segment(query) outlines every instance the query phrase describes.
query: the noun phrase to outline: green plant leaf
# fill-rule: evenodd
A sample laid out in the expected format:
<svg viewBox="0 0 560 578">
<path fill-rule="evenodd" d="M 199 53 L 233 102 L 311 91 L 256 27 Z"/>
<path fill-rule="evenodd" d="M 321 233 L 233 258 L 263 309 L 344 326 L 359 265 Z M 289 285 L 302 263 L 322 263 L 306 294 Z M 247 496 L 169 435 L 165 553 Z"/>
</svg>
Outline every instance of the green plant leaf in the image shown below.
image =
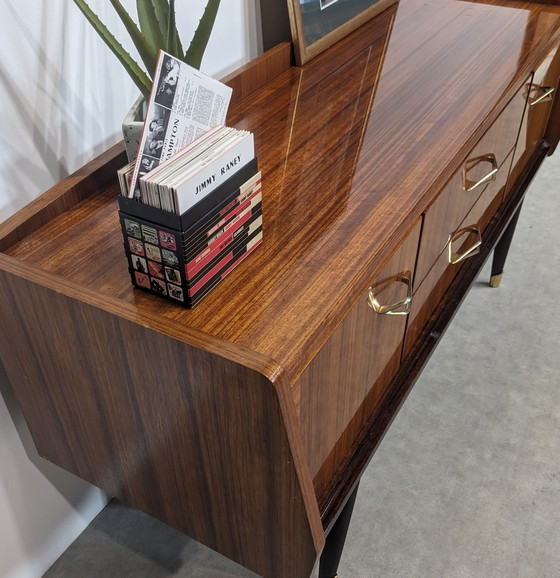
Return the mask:
<svg viewBox="0 0 560 578">
<path fill-rule="evenodd" d="M 167 26 L 169 15 L 170 6 L 169 4 L 169 0 L 152 0 L 153 7 L 157 18 L 161 28 L 162 34 L 167 34 Z"/>
<path fill-rule="evenodd" d="M 157 54 L 158 50 L 149 43 L 138 27 L 138 26 L 130 16 L 119 0 L 109 0 L 119 16 L 131 38 L 151 78 L 155 70 L 157 59 Z"/>
<path fill-rule="evenodd" d="M 140 29 L 146 40 L 150 45 L 152 50 L 156 52 L 161 48 L 165 48 L 165 44 L 167 36 L 166 25 L 166 21 L 161 22 L 158 18 L 153 0 L 137 0 L 136 4 Z"/>
<path fill-rule="evenodd" d="M 161 47 L 166 51 L 169 52 L 169 44 L 168 40 L 169 36 L 169 27 L 170 9 L 170 5 L 169 0 L 151 0 L 153 5 L 154 9 L 160 28 L 162 35 L 163 43 Z"/>
<path fill-rule="evenodd" d="M 145 97 L 148 98 L 151 88 L 152 82 L 146 74 L 127 51 L 121 45 L 84 0 L 74 0 L 74 2 L 106 44 L 119 60 L 129 75 Z"/>
<path fill-rule="evenodd" d="M 203 55 L 213 28 L 220 3 L 220 0 L 209 0 L 207 4 L 198 26 L 194 34 L 190 45 L 184 57 L 185 61 L 192 66 L 199 69 L 201 64 Z"/>
<path fill-rule="evenodd" d="M 184 56 L 179 34 L 176 25 L 175 0 L 169 0 L 169 5 L 168 24 L 167 28 L 168 32 L 167 41 L 167 51 L 178 58 L 183 60 Z"/>
</svg>

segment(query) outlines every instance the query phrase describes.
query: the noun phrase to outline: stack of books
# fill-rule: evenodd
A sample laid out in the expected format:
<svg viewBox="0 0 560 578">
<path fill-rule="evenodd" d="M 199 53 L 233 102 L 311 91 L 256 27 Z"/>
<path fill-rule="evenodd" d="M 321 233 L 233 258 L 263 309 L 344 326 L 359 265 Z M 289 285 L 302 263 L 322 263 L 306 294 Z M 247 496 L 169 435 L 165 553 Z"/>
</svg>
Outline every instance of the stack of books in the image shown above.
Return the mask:
<svg viewBox="0 0 560 578">
<path fill-rule="evenodd" d="M 156 149 L 149 144 L 154 141 L 153 132 L 158 129 L 154 120 L 146 120 L 138 158 L 118 172 L 121 194 L 119 198 L 119 214 L 131 279 L 134 286 L 188 307 L 193 307 L 213 288 L 262 243 L 263 235 L 262 210 L 262 184 L 254 149 L 253 133 L 224 126 L 213 126 L 202 132 L 199 125 L 194 132 L 192 119 L 186 118 L 183 107 L 174 102 L 168 110 L 163 110 L 164 103 L 157 100 L 158 90 L 148 105 L 147 119 L 163 118 L 162 146 Z M 171 57 L 163 52 L 157 69 L 167 70 L 165 64 Z M 205 82 L 198 71 L 186 71 L 196 76 L 200 84 Z M 190 141 L 186 136 L 200 132 L 199 138 Z M 176 141 L 189 141 L 179 148 Z"/>
<path fill-rule="evenodd" d="M 255 249 L 261 244 L 263 238 L 262 225 L 262 184 L 255 157 L 189 209 L 180 215 L 138 202 L 125 196 L 119 197 L 120 209 L 119 213 L 132 282 L 135 286 L 189 307 L 197 303 Z"/>
</svg>

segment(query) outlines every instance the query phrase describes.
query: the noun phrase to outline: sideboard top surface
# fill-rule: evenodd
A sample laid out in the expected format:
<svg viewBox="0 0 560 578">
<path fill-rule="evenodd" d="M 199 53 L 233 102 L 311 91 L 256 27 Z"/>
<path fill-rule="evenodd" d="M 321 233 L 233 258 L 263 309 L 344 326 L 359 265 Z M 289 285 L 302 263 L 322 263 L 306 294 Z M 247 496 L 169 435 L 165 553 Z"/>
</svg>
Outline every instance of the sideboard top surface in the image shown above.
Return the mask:
<svg viewBox="0 0 560 578">
<path fill-rule="evenodd" d="M 163 320 L 169 333 L 184 339 L 184 328 L 275 360 L 294 381 L 350 308 L 457 167 L 461 159 L 500 112 L 495 103 L 506 103 L 557 39 L 560 22 L 560 7 L 535 3 L 446 0 L 403 0 L 303 67 L 293 67 L 231 108 L 228 123 L 253 131 L 263 180 L 264 244 L 191 311 L 131 288 L 117 216 L 117 175 L 84 200 L 72 206 L 4 251 L 22 267 L 46 273 L 45 277 L 68 285 L 73 295 L 95 296 L 98 304 L 105 298 L 148 327 L 153 319 Z M 12 231 L 18 215 L 0 228 L 0 239 Z M 71 177 L 60 186 L 73 186 Z"/>
</svg>

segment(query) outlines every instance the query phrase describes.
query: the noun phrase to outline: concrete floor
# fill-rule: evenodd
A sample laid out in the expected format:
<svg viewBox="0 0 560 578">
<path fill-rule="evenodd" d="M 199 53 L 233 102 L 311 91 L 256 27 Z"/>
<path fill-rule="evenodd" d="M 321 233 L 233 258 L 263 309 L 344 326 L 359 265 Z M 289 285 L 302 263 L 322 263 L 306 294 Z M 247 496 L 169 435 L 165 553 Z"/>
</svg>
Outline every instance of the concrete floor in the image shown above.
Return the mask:
<svg viewBox="0 0 560 578">
<path fill-rule="evenodd" d="M 489 289 L 487 269 L 475 284 L 363 476 L 339 574 L 340 578 L 551 578 L 560 577 L 560 315 L 558 311 L 556 282 L 560 283 L 560 194 L 560 153 L 548 160 L 528 192 L 500 289 Z M 251 578 L 256 576 L 151 518 L 114 501 L 96 519 L 45 575 L 50 578 L 128 577 Z"/>
</svg>

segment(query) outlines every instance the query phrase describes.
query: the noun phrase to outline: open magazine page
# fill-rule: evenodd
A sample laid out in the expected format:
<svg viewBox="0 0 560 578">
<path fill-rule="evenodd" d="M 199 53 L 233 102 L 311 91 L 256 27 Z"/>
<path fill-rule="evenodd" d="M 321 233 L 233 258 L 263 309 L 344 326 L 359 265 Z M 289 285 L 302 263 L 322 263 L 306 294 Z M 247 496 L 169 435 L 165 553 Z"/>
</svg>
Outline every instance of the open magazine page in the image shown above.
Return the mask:
<svg viewBox="0 0 560 578">
<path fill-rule="evenodd" d="M 231 88 L 164 52 L 160 51 L 146 115 L 146 119 L 128 195 L 140 201 L 140 193 L 138 185 L 138 179 L 214 126 L 225 124 L 226 116 L 232 92 Z"/>
</svg>

